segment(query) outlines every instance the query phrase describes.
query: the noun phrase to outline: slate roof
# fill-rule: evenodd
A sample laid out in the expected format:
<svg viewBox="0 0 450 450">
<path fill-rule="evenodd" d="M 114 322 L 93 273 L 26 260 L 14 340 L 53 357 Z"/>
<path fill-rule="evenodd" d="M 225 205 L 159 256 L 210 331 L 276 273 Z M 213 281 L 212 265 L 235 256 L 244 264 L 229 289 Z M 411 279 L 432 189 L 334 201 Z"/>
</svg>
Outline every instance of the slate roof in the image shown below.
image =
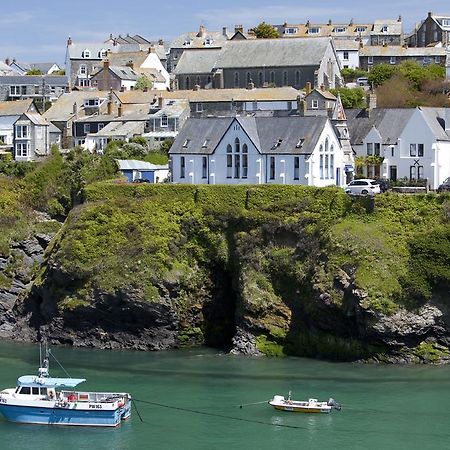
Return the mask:
<svg viewBox="0 0 450 450">
<path fill-rule="evenodd" d="M 49 125 L 49 122 L 43 118 L 43 117 L 40 113 L 34 112 L 28 112 L 24 114 L 32 123 L 36 125 L 47 126 Z"/>
<path fill-rule="evenodd" d="M 104 127 L 96 133 L 90 134 L 94 136 L 109 137 L 118 137 L 127 136 L 133 134 L 142 134 L 144 131 L 145 122 L 131 121 L 124 122 L 111 122 Z"/>
<path fill-rule="evenodd" d="M 101 51 L 113 51 L 113 46 L 109 43 L 100 43 L 73 43 L 67 47 L 68 54 L 70 59 L 102 60 Z M 83 58 L 82 53 L 86 50 L 90 50 L 90 58 Z M 117 47 L 114 51 L 118 51 Z"/>
<path fill-rule="evenodd" d="M 326 50 L 330 43 L 330 37 L 310 39 L 263 39 L 227 41 L 220 50 L 197 50 L 184 52 L 179 61 L 174 73 L 179 74 L 209 73 L 216 69 L 259 67 L 313 66 L 319 66 Z"/>
<path fill-rule="evenodd" d="M 27 113 L 31 108 L 33 103 L 33 99 L 27 99 L 23 100 L 9 101 L 0 102 L 0 116 L 10 116 L 21 115 Z"/>
<path fill-rule="evenodd" d="M 352 145 L 358 145 L 362 144 L 363 140 L 373 127 L 377 129 L 382 137 L 383 143 L 387 145 L 396 143 L 403 130 L 416 109 L 408 108 L 409 109 L 391 108 L 387 109 L 381 108 L 377 108 L 370 111 L 369 117 L 364 109 L 350 109 L 346 110 L 347 122 Z"/>
<path fill-rule="evenodd" d="M 403 31 L 402 21 L 389 19 L 387 20 L 379 19 L 381 20 L 375 20 L 371 34 L 372 35 L 394 35 L 396 34 L 401 35 Z M 387 26 L 388 28 L 387 32 L 380 31 L 385 27 L 383 26 Z"/>
<path fill-rule="evenodd" d="M 450 135 L 446 133 L 445 128 L 446 112 L 445 108 L 419 107 L 418 109 L 421 111 L 424 118 L 437 140 L 442 141 L 450 141 Z M 447 112 L 448 116 L 446 117 L 450 117 L 450 112 Z"/>
<path fill-rule="evenodd" d="M 59 75 L 40 75 L 36 76 L 20 75 L 15 75 L 11 76 L 0 76 L 0 85 L 42 85 L 43 79 L 46 85 L 64 87 L 68 86 L 68 77 Z"/>
<path fill-rule="evenodd" d="M 196 48 L 221 47 L 228 39 L 228 34 L 226 37 L 223 32 L 215 31 L 210 31 L 205 29 L 202 34 L 201 29 L 197 32 L 190 32 L 184 33 L 175 38 L 170 44 L 170 48 L 183 48 L 187 49 Z M 209 45 L 205 45 L 206 38 L 213 41 Z M 186 40 L 191 42 L 190 46 L 185 45 Z"/>
<path fill-rule="evenodd" d="M 373 24 L 337 23 L 312 23 L 308 21 L 308 23 L 298 24 L 290 24 L 286 23 L 282 25 L 274 25 L 280 35 L 284 38 L 309 37 L 325 37 L 329 36 L 347 39 L 356 38 L 360 36 L 368 36 L 373 28 Z M 291 34 L 283 33 L 286 28 L 296 28 L 298 32 Z M 311 28 L 319 29 L 319 33 L 310 33 Z M 365 28 L 364 32 L 356 30 Z M 344 29 L 346 31 L 337 31 L 340 29 Z"/>
<path fill-rule="evenodd" d="M 134 70 L 129 67 L 125 66 L 110 66 L 110 71 L 120 79 L 123 80 L 135 81 L 137 80 L 139 75 Z"/>
<path fill-rule="evenodd" d="M 171 154 L 212 154 L 226 132 L 235 119 L 239 122 L 258 150 L 263 154 L 311 154 L 315 147 L 328 118 L 324 117 L 300 117 L 247 117 L 225 118 L 192 118 L 188 119 L 178 135 L 169 152 Z M 203 147 L 205 140 L 209 140 L 207 147 Z M 183 145 L 189 140 L 188 146 Z"/>
</svg>

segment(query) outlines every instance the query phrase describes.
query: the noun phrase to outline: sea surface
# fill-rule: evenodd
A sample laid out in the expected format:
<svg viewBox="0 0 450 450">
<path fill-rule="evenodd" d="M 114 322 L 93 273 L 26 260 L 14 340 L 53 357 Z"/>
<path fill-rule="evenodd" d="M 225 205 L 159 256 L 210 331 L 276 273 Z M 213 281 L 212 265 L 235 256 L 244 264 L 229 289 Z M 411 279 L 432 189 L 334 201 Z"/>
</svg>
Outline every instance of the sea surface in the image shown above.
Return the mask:
<svg viewBox="0 0 450 450">
<path fill-rule="evenodd" d="M 208 349 L 182 350 L 155 353 L 127 351 L 108 351 L 53 347 L 52 351 L 72 377 L 88 378 L 81 390 L 125 391 L 133 395 L 142 420 L 134 409 L 131 419 L 116 428 L 56 427 L 12 424 L 0 418 L 0 449 L 40 450 L 165 449 L 303 449 L 349 450 L 354 449 L 400 450 L 405 449 L 450 449 L 450 367 L 414 366 L 384 366 L 326 362 L 297 358 L 273 359 L 230 356 Z M 35 374 L 39 361 L 38 346 L 0 342 L 0 389 L 14 386 L 19 375 Z M 312 415 L 277 412 L 265 403 L 243 406 L 239 405 L 266 401 L 275 394 L 286 395 L 290 389 L 295 399 L 317 398 L 323 400 L 333 397 L 344 406 L 341 412 L 335 411 L 328 415 Z M 50 368 L 52 376 L 64 376 L 63 370 L 52 360 Z"/>
</svg>

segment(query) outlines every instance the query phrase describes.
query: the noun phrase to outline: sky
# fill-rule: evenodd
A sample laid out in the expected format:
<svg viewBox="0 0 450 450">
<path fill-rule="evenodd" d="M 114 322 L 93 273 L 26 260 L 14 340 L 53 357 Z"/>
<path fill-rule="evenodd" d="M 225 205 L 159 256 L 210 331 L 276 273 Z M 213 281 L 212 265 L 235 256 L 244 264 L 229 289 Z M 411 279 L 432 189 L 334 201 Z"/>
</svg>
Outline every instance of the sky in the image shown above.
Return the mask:
<svg viewBox="0 0 450 450">
<path fill-rule="evenodd" d="M 316 22 L 338 21 L 348 22 L 353 18 L 355 22 L 371 22 L 376 19 L 395 19 L 401 14 L 405 32 L 410 31 L 416 22 L 423 20 L 429 11 L 439 14 L 450 15 L 450 2 L 442 0 L 391 0 L 364 1 L 352 0 L 311 0 L 307 2 L 300 0 L 210 0 L 206 2 L 197 0 L 75 0 L 23 0 L 17 2 L 2 0 L 2 12 L 0 19 L 0 59 L 13 58 L 25 62 L 50 62 L 64 63 L 67 38 L 71 35 L 73 42 L 103 42 L 111 34 L 139 34 L 150 40 L 163 38 L 167 42 L 184 32 L 197 30 L 201 23 L 211 30 L 221 30 L 224 26 L 233 31 L 236 24 L 242 24 L 246 29 L 264 21 L 275 24 L 287 22 L 293 23 Z"/>
</svg>

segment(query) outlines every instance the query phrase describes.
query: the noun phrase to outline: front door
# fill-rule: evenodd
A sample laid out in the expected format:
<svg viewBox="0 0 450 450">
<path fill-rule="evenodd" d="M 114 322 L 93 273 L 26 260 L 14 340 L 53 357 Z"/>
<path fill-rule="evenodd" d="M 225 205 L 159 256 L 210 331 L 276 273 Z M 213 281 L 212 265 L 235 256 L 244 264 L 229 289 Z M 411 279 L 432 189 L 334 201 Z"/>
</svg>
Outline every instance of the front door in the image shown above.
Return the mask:
<svg viewBox="0 0 450 450">
<path fill-rule="evenodd" d="M 390 166 L 390 180 L 395 181 L 397 181 L 397 166 Z"/>
</svg>

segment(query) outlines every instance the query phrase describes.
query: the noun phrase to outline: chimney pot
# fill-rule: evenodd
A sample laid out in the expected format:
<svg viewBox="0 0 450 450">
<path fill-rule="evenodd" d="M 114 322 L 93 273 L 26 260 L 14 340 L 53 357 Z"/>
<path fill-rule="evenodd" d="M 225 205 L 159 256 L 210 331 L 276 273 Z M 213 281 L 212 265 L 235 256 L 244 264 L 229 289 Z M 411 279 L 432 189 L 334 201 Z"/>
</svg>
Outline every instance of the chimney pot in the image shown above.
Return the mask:
<svg viewBox="0 0 450 450">
<path fill-rule="evenodd" d="M 223 27 L 222 32 L 223 36 L 225 37 L 229 36 L 227 34 L 227 27 Z"/>
</svg>

